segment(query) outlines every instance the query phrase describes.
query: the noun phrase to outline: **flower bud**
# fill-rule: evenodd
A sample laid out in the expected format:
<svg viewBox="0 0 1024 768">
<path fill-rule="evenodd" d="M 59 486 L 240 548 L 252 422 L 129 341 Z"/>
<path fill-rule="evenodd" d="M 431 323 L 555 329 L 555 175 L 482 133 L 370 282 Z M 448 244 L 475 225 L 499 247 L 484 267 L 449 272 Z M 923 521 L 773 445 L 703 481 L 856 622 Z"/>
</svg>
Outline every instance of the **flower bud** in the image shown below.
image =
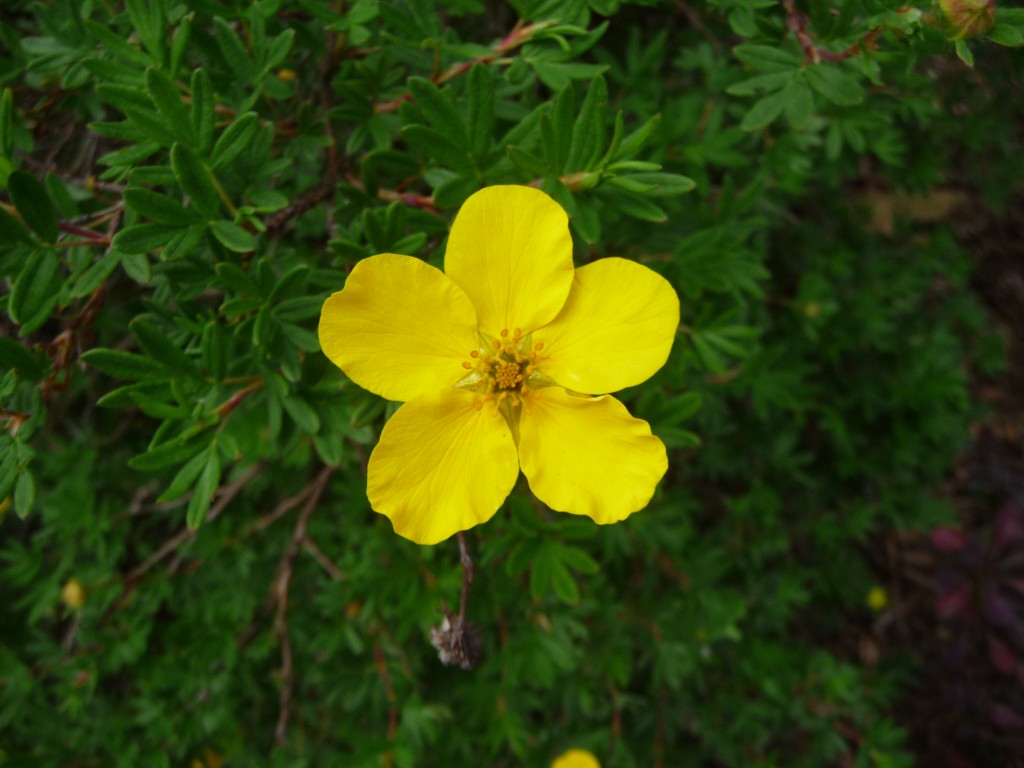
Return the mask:
<svg viewBox="0 0 1024 768">
<path fill-rule="evenodd" d="M 995 23 L 995 0 L 939 0 L 940 16 L 943 31 L 949 39 L 973 38 L 983 34 L 989 30 Z"/>
<path fill-rule="evenodd" d="M 84 604 L 86 600 L 86 592 L 80 582 L 74 578 L 70 578 L 61 590 L 61 599 L 67 608 L 73 611 L 79 610 Z"/>
</svg>

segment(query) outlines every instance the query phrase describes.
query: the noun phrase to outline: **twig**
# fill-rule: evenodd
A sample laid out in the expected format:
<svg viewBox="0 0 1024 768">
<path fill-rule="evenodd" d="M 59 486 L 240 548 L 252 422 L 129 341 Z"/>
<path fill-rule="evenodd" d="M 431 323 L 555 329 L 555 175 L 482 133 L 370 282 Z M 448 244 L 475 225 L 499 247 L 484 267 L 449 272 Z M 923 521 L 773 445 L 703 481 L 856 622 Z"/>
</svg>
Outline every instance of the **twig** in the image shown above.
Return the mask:
<svg viewBox="0 0 1024 768">
<path fill-rule="evenodd" d="M 311 554 L 335 582 L 345 580 L 345 575 L 326 555 L 308 535 L 303 540 L 303 546 L 305 550 Z"/>
<path fill-rule="evenodd" d="M 197 530 L 185 527 L 165 543 L 142 563 L 131 571 L 125 578 L 126 589 L 135 583 L 152 567 L 169 554 L 173 552 L 184 542 L 192 538 L 197 534 Z M 262 471 L 263 463 L 259 462 L 247 470 L 237 479 L 231 483 L 220 488 L 218 492 L 218 498 L 206 518 L 207 522 L 214 521 L 226 507 L 255 475 Z"/>
<path fill-rule="evenodd" d="M 461 622 L 465 624 L 466 617 L 467 601 L 469 588 L 472 583 L 474 575 L 474 564 L 467 547 L 464 533 L 460 531 L 457 536 L 460 552 L 460 560 L 463 571 L 462 587 L 459 617 Z"/>
<path fill-rule="evenodd" d="M 324 467 L 313 482 L 307 501 L 297 521 L 288 547 L 280 563 L 274 586 L 274 596 L 276 603 L 276 611 L 274 631 L 281 646 L 282 662 L 282 682 L 278 718 L 275 730 L 276 743 L 280 746 L 286 745 L 287 727 L 291 706 L 293 683 L 293 661 L 287 623 L 287 615 L 290 583 L 293 571 L 294 561 L 305 537 L 309 520 L 334 470 L 333 467 Z"/>
<path fill-rule="evenodd" d="M 431 78 L 436 85 L 440 85 L 469 71 L 476 63 L 490 63 L 518 47 L 530 41 L 533 35 L 547 27 L 551 26 L 552 22 L 541 22 L 524 26 L 523 20 L 519 20 L 510 32 L 492 49 L 492 53 L 476 57 L 468 61 L 454 64 L 442 73 Z M 402 104 L 413 100 L 411 92 L 407 91 L 399 96 L 388 101 L 378 103 L 374 107 L 374 114 L 396 111 Z"/>
</svg>

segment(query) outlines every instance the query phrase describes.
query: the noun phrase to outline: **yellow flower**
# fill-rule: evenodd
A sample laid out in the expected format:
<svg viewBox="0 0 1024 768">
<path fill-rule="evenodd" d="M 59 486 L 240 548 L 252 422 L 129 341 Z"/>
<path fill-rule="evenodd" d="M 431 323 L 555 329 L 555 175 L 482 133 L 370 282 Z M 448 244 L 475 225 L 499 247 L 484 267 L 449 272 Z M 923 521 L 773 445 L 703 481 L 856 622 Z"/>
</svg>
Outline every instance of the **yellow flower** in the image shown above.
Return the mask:
<svg viewBox="0 0 1024 768">
<path fill-rule="evenodd" d="M 67 608 L 73 611 L 79 610 L 86 603 L 86 594 L 83 586 L 77 579 L 71 578 L 66 582 L 61 591 L 61 599 Z"/>
<path fill-rule="evenodd" d="M 552 762 L 551 768 L 600 768 L 600 764 L 594 755 L 588 751 L 579 749 L 572 749 L 561 755 Z"/>
<path fill-rule="evenodd" d="M 494 186 L 473 194 L 458 212 L 448 240 L 443 272 L 409 255 L 379 254 L 356 263 L 343 289 L 325 300 L 318 333 L 323 352 L 355 383 L 383 397 L 404 403 L 386 424 L 369 461 L 367 495 L 373 508 L 390 519 L 397 533 L 420 544 L 433 544 L 490 519 L 510 492 L 521 468 L 535 496 L 554 510 L 591 516 L 598 524 L 613 523 L 646 506 L 667 467 L 666 449 L 644 421 L 632 417 L 619 401 L 607 394 L 646 380 L 666 362 L 677 329 L 680 303 L 670 284 L 654 271 L 629 260 L 608 257 L 574 270 L 568 220 L 562 208 L 544 193 L 527 186 Z"/>
</svg>

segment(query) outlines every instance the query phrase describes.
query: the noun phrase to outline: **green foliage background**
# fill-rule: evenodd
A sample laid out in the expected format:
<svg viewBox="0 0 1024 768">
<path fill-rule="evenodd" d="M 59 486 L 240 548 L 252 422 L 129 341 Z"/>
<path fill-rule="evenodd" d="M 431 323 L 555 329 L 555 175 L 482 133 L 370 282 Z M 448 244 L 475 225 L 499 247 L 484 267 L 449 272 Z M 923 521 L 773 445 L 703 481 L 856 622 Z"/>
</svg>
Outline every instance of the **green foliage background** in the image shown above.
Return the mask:
<svg viewBox="0 0 1024 768">
<path fill-rule="evenodd" d="M 923 195 L 941 186 L 999 207 L 1024 172 L 1019 133 L 1024 11 L 999 9 L 985 36 L 954 40 L 942 8 L 900 0 L 625 2 L 618 0 L 296 0 L 54 0 L 5 3 L 0 38 L 0 277 L 0 501 L 0 764 L 15 766 L 351 766 L 544 766 L 569 746 L 587 747 L 609 766 L 907 766 L 913 763 L 891 707 L 915 672 L 908 658 L 861 666 L 849 640 L 873 583 L 865 552 L 874 533 L 946 523 L 952 512 L 933 490 L 964 443 L 972 414 L 966 372 L 996 372 L 1002 351 L 966 288 L 971 265 L 947 230 L 898 219 L 893 232 L 868 231 L 866 210 L 888 191 Z M 670 278 L 682 298 L 682 324 L 669 364 L 651 381 L 624 396 L 670 448 L 670 471 L 649 509 L 609 528 L 543 509 L 522 483 L 496 517 L 467 536 L 477 566 L 468 613 L 483 635 L 484 659 L 473 672 L 441 666 L 427 633 L 459 599 L 462 578 L 456 542 L 422 548 L 397 537 L 365 501 L 365 461 L 392 406 L 350 384 L 320 353 L 314 332 L 320 305 L 358 258 L 389 250 L 440 262 L 448 226 L 462 200 L 482 185 L 536 183 L 570 212 L 578 265 L 611 254 L 637 259 Z"/>
</svg>

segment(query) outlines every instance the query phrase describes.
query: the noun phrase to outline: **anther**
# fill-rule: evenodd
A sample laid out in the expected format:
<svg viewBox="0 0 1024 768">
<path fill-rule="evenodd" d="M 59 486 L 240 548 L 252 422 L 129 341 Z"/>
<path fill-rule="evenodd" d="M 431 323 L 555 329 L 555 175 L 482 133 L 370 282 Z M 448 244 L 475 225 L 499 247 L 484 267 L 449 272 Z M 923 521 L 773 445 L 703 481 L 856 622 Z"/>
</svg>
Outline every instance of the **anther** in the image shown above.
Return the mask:
<svg viewBox="0 0 1024 768">
<path fill-rule="evenodd" d="M 506 338 L 508 336 L 509 332 L 507 328 L 501 330 L 500 334 L 502 338 Z"/>
<path fill-rule="evenodd" d="M 473 358 L 479 358 L 480 354 L 478 350 L 474 350 L 470 352 L 470 356 Z"/>
<path fill-rule="evenodd" d="M 472 364 L 468 362 L 463 362 L 462 365 L 464 369 L 470 370 L 473 368 Z"/>
<path fill-rule="evenodd" d="M 519 339 L 521 336 L 521 329 L 519 328 L 515 328 L 513 332 L 513 335 L 515 339 Z"/>
<path fill-rule="evenodd" d="M 538 351 L 538 352 L 541 351 L 544 347 L 544 343 L 542 342 L 538 342 L 538 343 L 534 345 L 534 349 Z"/>
<path fill-rule="evenodd" d="M 493 348 L 496 350 L 501 350 L 501 344 L 498 340 L 494 340 L 492 344 Z"/>
</svg>

